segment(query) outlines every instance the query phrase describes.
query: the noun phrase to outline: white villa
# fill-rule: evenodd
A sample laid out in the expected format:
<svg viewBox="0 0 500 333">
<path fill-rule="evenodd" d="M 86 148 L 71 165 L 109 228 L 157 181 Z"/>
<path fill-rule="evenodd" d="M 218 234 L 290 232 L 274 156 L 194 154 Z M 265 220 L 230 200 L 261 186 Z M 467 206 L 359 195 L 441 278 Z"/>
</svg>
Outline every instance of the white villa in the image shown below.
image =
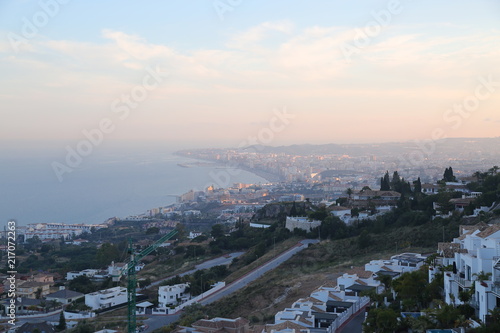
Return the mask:
<svg viewBox="0 0 500 333">
<path fill-rule="evenodd" d="M 190 293 L 185 291 L 190 287 L 189 283 L 182 283 L 184 284 L 179 284 L 171 286 L 163 286 L 159 287 L 158 294 L 158 308 L 165 308 L 169 306 L 184 302 L 190 299 Z"/>
<path fill-rule="evenodd" d="M 95 310 L 106 308 L 122 304 L 127 303 L 127 289 L 123 287 L 116 287 L 102 290 L 85 295 L 85 304 Z"/>
<path fill-rule="evenodd" d="M 473 226 L 460 226 L 460 236 L 454 239 L 452 243 L 439 243 L 439 252 L 443 255 L 442 264 L 453 265 L 453 271 L 444 272 L 444 278 L 445 300 L 447 304 L 461 304 L 459 297 L 459 293 L 464 290 L 470 290 L 474 285 L 475 289 L 475 293 L 470 304 L 476 309 L 476 313 L 480 319 L 484 321 L 488 311 L 500 305 L 500 223 L 492 224 L 479 223 Z M 438 269 L 436 267 L 430 268 L 429 275 L 431 280 Z M 482 275 L 487 275 L 488 279 L 481 281 L 477 278 Z"/>
</svg>

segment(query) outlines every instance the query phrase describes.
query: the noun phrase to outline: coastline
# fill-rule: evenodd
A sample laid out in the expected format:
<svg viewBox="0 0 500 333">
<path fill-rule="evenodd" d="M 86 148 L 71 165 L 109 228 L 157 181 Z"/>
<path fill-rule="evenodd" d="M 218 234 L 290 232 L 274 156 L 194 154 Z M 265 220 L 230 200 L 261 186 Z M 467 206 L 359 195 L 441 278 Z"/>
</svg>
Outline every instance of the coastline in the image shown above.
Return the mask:
<svg viewBox="0 0 500 333">
<path fill-rule="evenodd" d="M 4 220 L 15 219 L 20 227 L 33 223 L 56 223 L 75 224 L 82 223 L 89 224 L 102 223 L 112 217 L 123 217 L 143 214 L 154 208 L 172 205 L 176 202 L 175 198 L 193 189 L 199 189 L 208 184 L 215 184 L 215 180 L 220 179 L 220 187 L 227 187 L 235 183 L 264 184 L 277 178 L 269 174 L 248 168 L 238 167 L 239 172 L 233 172 L 230 165 L 216 161 L 197 159 L 187 156 L 168 152 L 168 154 L 146 159 L 143 154 L 98 158 L 90 161 L 85 167 L 74 172 L 68 180 L 62 183 L 55 182 L 52 173 L 40 174 L 36 172 L 47 166 L 46 161 L 28 164 L 22 172 L 30 175 L 13 188 L 6 187 L 6 193 L 14 194 L 5 198 L 0 205 Z M 31 197 L 13 195 L 18 193 L 30 193 Z M 65 208 L 55 211 L 51 208 L 58 205 Z M 17 171 L 13 167 L 9 172 L 15 176 Z M 32 188 L 33 181 L 41 185 L 36 188 Z M 99 195 L 87 196 L 82 193 L 94 193 Z M 29 201 L 31 209 L 23 209 Z M 187 168 L 177 164 L 187 164 Z M 52 193 L 48 196 L 44 193 Z M 79 204 L 85 201 L 85 205 Z"/>
<path fill-rule="evenodd" d="M 179 163 L 178 166 L 181 167 L 189 167 L 192 165 L 196 167 L 221 167 L 226 168 L 239 169 L 253 174 L 264 179 L 268 182 L 280 182 L 284 180 L 277 174 L 272 173 L 265 170 L 259 169 L 253 169 L 243 165 L 239 164 L 235 167 L 229 163 L 227 163 L 210 159 L 204 159 L 200 157 L 194 157 L 187 155 L 183 154 L 179 151 L 177 151 L 171 154 L 177 156 L 191 159 L 200 162 L 186 163 Z M 209 164 L 205 163 L 209 161 Z"/>
</svg>

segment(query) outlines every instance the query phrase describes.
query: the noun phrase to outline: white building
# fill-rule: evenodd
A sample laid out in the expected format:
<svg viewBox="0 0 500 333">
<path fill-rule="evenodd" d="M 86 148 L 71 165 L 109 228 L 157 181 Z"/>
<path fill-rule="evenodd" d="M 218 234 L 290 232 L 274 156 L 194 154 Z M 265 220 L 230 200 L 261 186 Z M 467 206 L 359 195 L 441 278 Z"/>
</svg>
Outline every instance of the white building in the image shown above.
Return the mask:
<svg viewBox="0 0 500 333">
<path fill-rule="evenodd" d="M 369 303 L 369 297 L 348 296 L 344 291 L 337 291 L 332 287 L 327 287 L 323 286 L 311 293 L 309 297 L 300 299 L 293 303 L 291 307 L 278 312 L 275 316 L 275 323 L 266 325 L 263 332 L 270 333 L 286 333 L 301 332 L 305 333 L 318 332 L 335 333 L 341 325 L 354 316 L 362 312 Z"/>
<path fill-rule="evenodd" d="M 310 221 L 309 218 L 305 217 L 290 217 L 286 216 L 286 222 L 285 226 L 288 230 L 292 231 L 296 228 L 308 231 L 310 231 L 315 228 L 320 226 L 321 225 L 321 221 L 315 220 Z"/>
<path fill-rule="evenodd" d="M 373 271 L 368 271 L 360 267 L 349 269 L 346 273 L 345 273 L 337 278 L 337 290 L 343 291 L 348 290 L 356 290 L 360 288 L 366 290 L 372 288 L 378 293 L 382 291 L 383 287 L 380 282 L 381 281 L 376 280 L 377 275 Z"/>
<path fill-rule="evenodd" d="M 190 231 L 188 238 L 191 239 L 193 239 L 197 237 L 202 235 L 204 233 L 195 231 Z"/>
<path fill-rule="evenodd" d="M 190 298 L 190 294 L 186 290 L 190 287 L 189 283 L 182 283 L 184 284 L 179 284 L 171 286 L 163 286 L 159 287 L 158 296 L 158 308 L 165 308 L 171 305 L 175 305 L 186 301 Z"/>
<path fill-rule="evenodd" d="M 188 217 L 196 217 L 201 216 L 201 211 L 197 210 L 187 210 L 183 212 L 182 211 L 182 215 Z"/>
<path fill-rule="evenodd" d="M 384 260 L 373 260 L 366 264 L 365 265 L 365 270 L 373 272 L 386 271 L 401 273 L 409 272 L 417 270 L 425 264 L 426 257 L 420 254 L 416 253 L 403 253 L 401 254 L 392 256 L 390 259 Z"/>
<path fill-rule="evenodd" d="M 86 276 L 89 278 L 93 278 L 99 271 L 95 269 L 85 269 L 87 270 L 77 271 L 73 271 L 67 272 L 66 279 L 68 281 L 70 281 L 79 276 Z"/>
<path fill-rule="evenodd" d="M 78 236 L 85 232 L 90 233 L 92 228 L 97 229 L 103 228 L 107 228 L 107 225 L 103 224 L 75 224 L 53 223 L 35 223 L 33 224 L 28 224 L 24 232 L 25 240 L 32 238 L 36 236 L 41 240 L 50 239 L 68 239 L 73 237 Z"/>
<path fill-rule="evenodd" d="M 460 236 L 452 241 L 455 244 L 459 244 L 460 250 L 455 249 L 456 245 L 451 246 L 441 245 L 441 249 L 448 248 L 453 249 L 454 259 L 447 258 L 447 263 L 451 263 L 455 270 L 444 272 L 444 277 L 445 301 L 449 304 L 461 304 L 459 297 L 460 292 L 466 290 L 470 290 L 474 284 L 475 289 L 475 293 L 470 304 L 476 309 L 476 313 L 480 319 L 484 321 L 488 311 L 500 305 L 500 224 L 496 224 L 488 225 L 484 223 L 480 223 L 474 226 L 460 226 Z M 484 281 L 478 281 L 478 276 L 483 274 L 490 277 Z"/>
<path fill-rule="evenodd" d="M 108 275 L 113 277 L 117 276 L 126 275 L 127 271 L 127 264 L 125 263 L 115 263 L 113 260 L 110 266 L 108 266 Z"/>
<path fill-rule="evenodd" d="M 85 304 L 90 307 L 94 310 L 107 308 L 113 306 L 127 303 L 127 289 L 123 287 L 114 287 L 106 290 L 102 290 L 85 295 Z"/>
</svg>

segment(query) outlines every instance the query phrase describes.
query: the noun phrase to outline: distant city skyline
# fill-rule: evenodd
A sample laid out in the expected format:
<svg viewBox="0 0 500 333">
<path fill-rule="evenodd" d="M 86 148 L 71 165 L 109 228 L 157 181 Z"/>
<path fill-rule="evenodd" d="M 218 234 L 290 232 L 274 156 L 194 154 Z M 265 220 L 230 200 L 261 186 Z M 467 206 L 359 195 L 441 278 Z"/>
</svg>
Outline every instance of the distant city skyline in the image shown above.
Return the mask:
<svg viewBox="0 0 500 333">
<path fill-rule="evenodd" d="M 320 0 L 305 3 L 298 1 L 227 1 L 151 1 L 144 3 L 114 0 L 100 3 L 54 0 L 4 2 L 0 4 L 0 77 L 2 108 L 0 140 L 12 148 L 46 142 L 60 147 L 62 155 L 66 146 L 75 146 L 83 140 L 94 140 L 96 145 L 120 146 L 128 143 L 163 142 L 173 147 L 229 147 L 259 143 L 269 145 L 388 142 L 453 137 L 494 137 L 499 135 L 500 121 L 500 3 L 496 1 L 364 1 L 360 3 Z"/>
</svg>

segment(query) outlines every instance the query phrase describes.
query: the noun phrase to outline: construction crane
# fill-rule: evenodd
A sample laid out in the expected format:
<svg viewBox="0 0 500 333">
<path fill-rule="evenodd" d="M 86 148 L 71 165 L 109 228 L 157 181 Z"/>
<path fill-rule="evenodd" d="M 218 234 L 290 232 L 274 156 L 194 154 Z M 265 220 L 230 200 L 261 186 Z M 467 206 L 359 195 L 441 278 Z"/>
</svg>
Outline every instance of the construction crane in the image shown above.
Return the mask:
<svg viewBox="0 0 500 333">
<path fill-rule="evenodd" d="M 135 255 L 131 240 L 129 242 L 129 246 L 130 260 L 126 267 L 128 278 L 127 290 L 128 306 L 128 333 L 136 333 L 136 291 L 137 285 L 136 266 L 140 260 L 151 253 L 159 247 L 162 243 L 176 235 L 178 231 L 174 229 L 169 233 L 163 236 L 148 247 L 139 253 Z"/>
</svg>

